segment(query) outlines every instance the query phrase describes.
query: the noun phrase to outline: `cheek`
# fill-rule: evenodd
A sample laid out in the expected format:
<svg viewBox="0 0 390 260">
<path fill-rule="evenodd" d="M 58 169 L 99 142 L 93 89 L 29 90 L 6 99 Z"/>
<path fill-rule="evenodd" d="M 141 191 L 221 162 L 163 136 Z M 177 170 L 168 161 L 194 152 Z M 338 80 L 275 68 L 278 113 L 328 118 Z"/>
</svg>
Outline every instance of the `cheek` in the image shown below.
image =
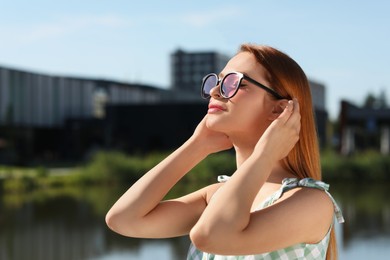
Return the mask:
<svg viewBox="0 0 390 260">
<path fill-rule="evenodd" d="M 263 114 L 258 111 L 252 111 L 242 118 L 244 119 L 248 127 L 255 127 L 255 128 L 264 124 L 265 122 L 265 118 Z"/>
<path fill-rule="evenodd" d="M 258 105 L 254 106 L 247 106 L 241 107 L 235 111 L 234 116 L 234 118 L 238 127 L 247 129 L 248 128 L 263 128 L 267 121 L 267 116 L 265 112 L 264 114 L 264 109 L 261 105 Z"/>
<path fill-rule="evenodd" d="M 235 117 L 238 117 L 240 120 L 252 122 L 257 121 L 258 123 L 262 123 L 258 121 L 266 120 L 267 116 L 266 111 L 270 108 L 267 108 L 267 103 L 265 99 L 264 101 L 264 96 L 257 93 L 250 93 L 244 89 L 241 91 L 239 90 L 236 95 L 231 101 L 233 102 L 235 107 L 234 110 Z"/>
</svg>

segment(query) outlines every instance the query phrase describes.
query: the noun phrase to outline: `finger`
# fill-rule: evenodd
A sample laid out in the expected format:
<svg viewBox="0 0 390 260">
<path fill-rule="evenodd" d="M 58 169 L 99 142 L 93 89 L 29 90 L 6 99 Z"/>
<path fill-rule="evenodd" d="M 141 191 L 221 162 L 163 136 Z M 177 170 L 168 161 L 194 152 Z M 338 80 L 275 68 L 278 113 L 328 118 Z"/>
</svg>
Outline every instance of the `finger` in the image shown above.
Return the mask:
<svg viewBox="0 0 390 260">
<path fill-rule="evenodd" d="M 297 120 L 297 130 L 299 134 L 301 127 L 301 121 L 300 106 L 298 101 L 295 97 L 294 99 L 294 114 L 298 117 Z"/>
<path fill-rule="evenodd" d="M 294 107 L 293 109 L 294 104 L 292 100 L 289 100 L 287 105 L 277 119 L 277 121 L 279 121 L 283 123 L 284 124 L 288 121 L 294 109 Z"/>
<path fill-rule="evenodd" d="M 298 100 L 295 97 L 293 100 L 294 107 L 293 111 L 291 115 L 286 123 L 286 125 L 290 125 L 291 127 L 296 129 L 298 133 L 299 133 L 301 126 L 301 121 L 300 108 Z"/>
<path fill-rule="evenodd" d="M 296 113 L 300 114 L 300 106 L 298 101 L 297 98 L 293 98 L 294 109 L 294 113 Z"/>
</svg>

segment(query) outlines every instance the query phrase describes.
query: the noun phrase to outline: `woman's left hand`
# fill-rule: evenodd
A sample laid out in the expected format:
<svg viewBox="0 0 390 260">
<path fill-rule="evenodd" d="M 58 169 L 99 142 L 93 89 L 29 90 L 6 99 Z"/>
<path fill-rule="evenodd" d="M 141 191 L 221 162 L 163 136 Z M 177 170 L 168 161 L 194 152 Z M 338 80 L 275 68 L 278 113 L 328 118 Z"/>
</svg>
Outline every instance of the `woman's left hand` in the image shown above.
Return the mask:
<svg viewBox="0 0 390 260">
<path fill-rule="evenodd" d="M 301 118 L 299 104 L 296 98 L 289 101 L 288 104 L 284 110 L 279 116 L 279 117 L 272 122 L 261 137 L 256 145 L 255 150 L 256 151 L 267 156 L 272 160 L 277 161 L 282 159 L 288 155 L 298 141 L 301 127 Z"/>
</svg>

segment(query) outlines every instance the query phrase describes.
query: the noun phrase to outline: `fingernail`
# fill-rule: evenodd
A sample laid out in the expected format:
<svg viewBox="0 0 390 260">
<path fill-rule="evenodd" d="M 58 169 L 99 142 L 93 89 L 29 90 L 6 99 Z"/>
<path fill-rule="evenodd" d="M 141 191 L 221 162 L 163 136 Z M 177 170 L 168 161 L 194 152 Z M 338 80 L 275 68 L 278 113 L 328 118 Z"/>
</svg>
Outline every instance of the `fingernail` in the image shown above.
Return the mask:
<svg viewBox="0 0 390 260">
<path fill-rule="evenodd" d="M 288 106 L 287 104 L 286 109 L 289 109 L 287 110 L 292 111 L 293 107 L 293 102 L 294 101 L 290 100 L 288 102 Z"/>
</svg>

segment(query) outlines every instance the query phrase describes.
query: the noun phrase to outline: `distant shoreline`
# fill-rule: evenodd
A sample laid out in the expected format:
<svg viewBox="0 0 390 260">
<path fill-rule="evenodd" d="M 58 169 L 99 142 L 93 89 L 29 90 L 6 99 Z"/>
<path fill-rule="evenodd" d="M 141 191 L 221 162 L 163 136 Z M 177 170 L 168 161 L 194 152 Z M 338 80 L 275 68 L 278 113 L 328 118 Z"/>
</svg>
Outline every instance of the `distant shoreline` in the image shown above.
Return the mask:
<svg viewBox="0 0 390 260">
<path fill-rule="evenodd" d="M 42 166 L 38 167 L 26 167 L 0 166 L 0 192 L 13 192 L 28 191 L 36 189 L 62 187 L 70 185 L 76 185 L 80 186 L 95 185 L 132 184 L 146 172 L 168 155 L 168 152 L 156 152 L 145 155 L 127 155 L 120 152 L 112 151 L 114 152 L 97 152 L 87 164 L 73 167 L 57 169 L 49 169 Z M 338 182 L 351 181 L 355 182 L 364 181 L 375 181 L 379 182 L 390 181 L 390 157 L 382 155 L 380 153 L 371 151 L 344 157 L 333 151 L 324 151 L 321 155 L 321 163 L 323 179 L 327 181 Z M 217 175 L 223 174 L 232 175 L 235 169 L 235 159 L 233 154 L 229 152 L 222 152 L 222 153 L 211 155 L 197 166 L 188 174 L 184 178 L 182 182 L 195 187 L 214 182 Z"/>
</svg>

